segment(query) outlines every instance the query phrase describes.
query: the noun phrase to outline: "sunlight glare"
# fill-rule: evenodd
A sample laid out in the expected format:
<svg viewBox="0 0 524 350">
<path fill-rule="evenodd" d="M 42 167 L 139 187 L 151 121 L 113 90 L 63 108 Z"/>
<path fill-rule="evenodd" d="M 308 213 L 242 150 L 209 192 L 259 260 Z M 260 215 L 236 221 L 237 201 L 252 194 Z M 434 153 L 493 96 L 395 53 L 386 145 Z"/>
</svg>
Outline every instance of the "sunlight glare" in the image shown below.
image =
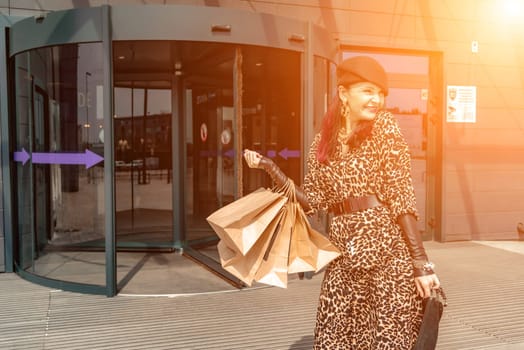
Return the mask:
<svg viewBox="0 0 524 350">
<path fill-rule="evenodd" d="M 517 17 L 521 15 L 522 13 L 522 0 L 505 0 L 503 4 L 504 12 L 505 15 L 509 17 Z"/>
</svg>

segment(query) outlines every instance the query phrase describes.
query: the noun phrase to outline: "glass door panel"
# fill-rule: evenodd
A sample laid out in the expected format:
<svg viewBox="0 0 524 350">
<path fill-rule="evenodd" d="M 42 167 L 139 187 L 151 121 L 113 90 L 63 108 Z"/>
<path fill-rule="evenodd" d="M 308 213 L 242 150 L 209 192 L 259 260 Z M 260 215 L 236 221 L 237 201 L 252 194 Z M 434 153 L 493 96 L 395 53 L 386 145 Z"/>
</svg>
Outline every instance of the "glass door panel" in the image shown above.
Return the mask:
<svg viewBox="0 0 524 350">
<path fill-rule="evenodd" d="M 50 220 L 51 222 L 51 202 L 50 195 L 51 191 L 50 180 L 50 166 L 43 164 L 36 164 L 33 166 L 34 174 L 35 214 L 35 238 L 36 254 L 43 249 L 52 238 Z M 34 150 L 37 152 L 46 152 L 49 148 L 49 99 L 47 93 L 41 88 L 36 85 L 34 93 L 34 142 Z"/>
<path fill-rule="evenodd" d="M 421 232 L 425 232 L 426 228 L 426 169 L 427 165 L 426 148 L 426 139 L 427 101 L 421 99 L 421 89 L 395 88 L 390 88 L 387 105 L 388 109 L 395 115 L 410 150 L 412 170 L 412 177 L 417 203 L 417 208 L 419 215 L 418 227 Z"/>
<path fill-rule="evenodd" d="M 386 101 L 386 108 L 395 115 L 404 136 L 409 146 L 412 160 L 412 175 L 414 188 L 417 201 L 417 208 L 420 218 L 418 222 L 418 227 L 423 234 L 427 232 L 426 218 L 427 214 L 426 206 L 427 182 L 427 132 L 429 81 L 429 57 L 425 56 L 381 53 L 353 52 L 344 52 L 343 57 L 347 58 L 358 55 L 370 55 L 383 65 L 388 75 L 390 89 Z M 430 238 L 427 234 L 424 238 Z"/>
<path fill-rule="evenodd" d="M 254 150 L 272 159 L 282 170 L 289 177 L 299 186 L 302 182 L 301 164 L 304 154 L 301 146 L 302 142 L 301 81 L 301 53 L 269 48 L 251 47 L 243 47 L 243 89 L 242 104 L 243 108 L 242 119 L 242 147 Z M 262 186 L 267 187 L 272 185 L 269 176 L 263 171 L 248 168 L 244 161 L 243 166 L 243 194 L 249 193 Z"/>
<path fill-rule="evenodd" d="M 186 253 L 203 260 L 206 265 L 214 265 L 205 257 L 217 260 L 215 244 L 218 238 L 205 219 L 213 212 L 237 198 L 243 188 L 245 192 L 271 183 L 263 171 L 248 170 L 236 161 L 242 148 L 247 147 L 258 150 L 273 158 L 289 176 L 301 183 L 301 54 L 284 50 L 203 42 L 114 42 L 114 96 L 115 106 L 114 127 L 117 247 L 158 247 L 180 243 L 173 238 L 179 237 Z M 173 191 L 184 192 L 183 223 L 173 222 Z M 182 172 L 181 183 L 172 184 L 170 169 Z M 173 123 L 178 123 L 185 140 L 179 140 L 173 132 Z M 173 167 L 170 160 L 182 157 L 183 170 Z M 181 141 L 180 154 L 173 154 L 172 149 L 175 145 L 172 140 Z M 241 169 L 245 175 L 243 184 L 238 181 Z M 242 120 L 237 120 L 237 115 L 242 115 Z"/>
<path fill-rule="evenodd" d="M 188 124 L 187 141 L 187 199 L 186 206 L 188 240 L 202 239 L 208 237 L 216 239 L 205 219 L 212 212 L 234 200 L 241 193 L 237 185 L 239 180 L 236 175 L 242 167 L 242 193 L 248 193 L 262 186 L 271 186 L 270 178 L 263 171 L 250 169 L 244 164 L 236 164 L 236 153 L 245 148 L 256 150 L 273 159 L 297 184 L 301 183 L 301 83 L 300 77 L 301 67 L 300 53 L 283 50 L 250 46 L 243 46 L 228 50 L 222 46 L 219 51 L 220 60 L 212 60 L 203 65 L 208 67 L 198 75 L 186 77 L 186 120 Z M 239 144 L 235 144 L 235 135 L 238 131 L 239 124 L 235 116 L 235 108 L 242 107 L 241 135 Z M 241 80 L 241 91 L 235 89 L 234 79 Z M 197 77 L 208 82 L 204 85 L 195 83 Z M 241 103 L 235 106 L 235 94 Z M 212 66 L 213 62 L 221 63 L 217 66 Z M 215 49 L 213 44 L 208 50 Z"/>
<path fill-rule="evenodd" d="M 114 95 L 115 107 L 114 129 L 115 133 L 115 179 L 116 233 L 118 247 L 144 247 L 160 245 L 171 245 L 173 240 L 171 162 L 171 88 L 159 88 L 159 86 L 169 86 L 170 82 L 140 81 L 129 82 L 130 87 L 116 87 Z M 117 81 L 116 85 L 127 85 Z"/>
<path fill-rule="evenodd" d="M 15 262 L 21 273 L 28 273 L 49 279 L 83 284 L 82 288 L 102 291 L 101 287 L 105 285 L 104 195 L 103 162 L 103 137 L 101 132 L 102 104 L 101 90 L 103 77 L 102 58 L 102 47 L 100 43 L 74 44 L 36 49 L 16 55 L 14 62 L 16 94 L 15 169 L 15 188 L 19 189 L 16 195 L 18 225 L 16 230 L 19 250 Z"/>
<path fill-rule="evenodd" d="M 183 65 L 183 84 L 185 93 L 186 143 L 186 223 L 186 237 L 190 244 L 198 244 L 203 241 L 216 242 L 217 237 L 206 221 L 206 217 L 219 208 L 233 201 L 236 195 L 234 174 L 237 166 L 235 162 L 234 133 L 233 70 L 235 59 L 235 51 L 234 47 L 222 44 L 206 43 L 191 43 L 191 50 L 200 51 L 202 59 L 192 62 L 188 56 Z"/>
<path fill-rule="evenodd" d="M 188 240 L 201 238 L 209 234 L 209 226 L 205 218 L 220 207 L 232 201 L 234 197 L 233 166 L 232 147 L 232 103 L 231 98 L 224 97 L 223 90 L 197 87 L 192 90 L 193 95 L 193 113 L 192 134 L 193 143 L 189 145 L 191 152 L 188 156 L 188 171 L 193 175 L 188 180 L 191 185 L 191 212 L 187 211 L 188 219 Z M 228 136 L 221 135 L 229 132 Z"/>
</svg>

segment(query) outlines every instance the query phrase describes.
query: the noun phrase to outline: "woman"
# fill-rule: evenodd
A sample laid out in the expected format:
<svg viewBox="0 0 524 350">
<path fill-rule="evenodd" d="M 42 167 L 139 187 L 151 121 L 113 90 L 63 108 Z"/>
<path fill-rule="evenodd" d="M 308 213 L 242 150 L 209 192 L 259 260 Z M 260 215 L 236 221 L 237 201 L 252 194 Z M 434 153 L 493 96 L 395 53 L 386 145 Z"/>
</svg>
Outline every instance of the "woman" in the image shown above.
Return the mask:
<svg viewBox="0 0 524 350">
<path fill-rule="evenodd" d="M 314 139 L 308 155 L 308 171 L 302 188 L 297 188 L 297 198 L 307 213 L 317 210 L 327 210 L 332 216 L 329 228 L 329 238 L 342 252 L 341 256 L 327 266 L 321 288 L 315 331 L 315 349 L 411 349 L 415 343 L 422 316 L 421 298 L 429 297 L 432 288 L 439 288 L 440 283 L 426 255 L 416 223 L 417 215 L 415 197 L 410 172 L 410 158 L 407 145 L 393 116 L 383 109 L 385 97 L 388 93 L 387 75 L 381 65 L 370 57 L 358 56 L 346 60 L 337 67 L 338 94 L 324 117 L 321 131 Z M 249 167 L 265 169 L 279 187 L 287 181 L 287 177 L 270 159 L 247 149 L 244 154 Z"/>
</svg>

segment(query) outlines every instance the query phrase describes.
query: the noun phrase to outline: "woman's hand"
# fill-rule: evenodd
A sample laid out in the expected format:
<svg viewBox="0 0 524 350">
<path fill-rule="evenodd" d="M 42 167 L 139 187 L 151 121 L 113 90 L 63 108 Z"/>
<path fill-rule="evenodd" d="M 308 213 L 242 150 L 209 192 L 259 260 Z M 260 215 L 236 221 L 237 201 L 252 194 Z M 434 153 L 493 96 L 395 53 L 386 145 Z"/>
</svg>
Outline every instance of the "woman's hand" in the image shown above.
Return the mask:
<svg viewBox="0 0 524 350">
<path fill-rule="evenodd" d="M 417 277 L 415 277 L 415 282 L 418 293 L 422 298 L 427 298 L 431 296 L 431 289 L 438 289 L 440 286 L 440 282 L 436 274 L 430 274 L 432 275 L 428 275 Z"/>
<path fill-rule="evenodd" d="M 245 160 L 247 164 L 250 168 L 259 168 L 261 158 L 263 157 L 258 153 L 257 152 L 246 149 L 243 154 Z"/>
</svg>

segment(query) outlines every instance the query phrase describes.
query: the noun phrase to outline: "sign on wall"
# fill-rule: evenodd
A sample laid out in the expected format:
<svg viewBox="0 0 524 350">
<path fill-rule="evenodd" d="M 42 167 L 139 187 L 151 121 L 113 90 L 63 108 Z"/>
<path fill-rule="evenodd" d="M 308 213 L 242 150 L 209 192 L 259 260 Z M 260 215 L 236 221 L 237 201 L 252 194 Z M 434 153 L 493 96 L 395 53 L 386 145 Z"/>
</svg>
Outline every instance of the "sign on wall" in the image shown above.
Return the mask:
<svg viewBox="0 0 524 350">
<path fill-rule="evenodd" d="M 447 85 L 447 106 L 446 111 L 447 117 L 447 122 L 472 123 L 476 122 L 476 86 L 461 86 Z"/>
</svg>

